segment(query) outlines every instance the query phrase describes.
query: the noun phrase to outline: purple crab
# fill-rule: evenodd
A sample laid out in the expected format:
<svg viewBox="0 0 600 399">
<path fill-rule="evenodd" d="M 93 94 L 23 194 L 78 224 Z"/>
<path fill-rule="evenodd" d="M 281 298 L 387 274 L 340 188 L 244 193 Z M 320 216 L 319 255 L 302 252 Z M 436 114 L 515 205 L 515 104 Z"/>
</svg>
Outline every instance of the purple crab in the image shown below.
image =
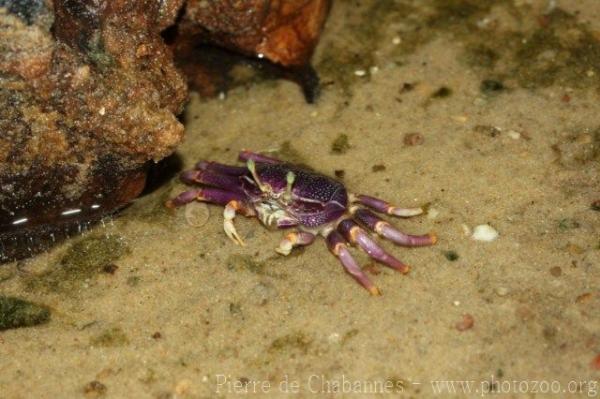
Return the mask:
<svg viewBox="0 0 600 399">
<path fill-rule="evenodd" d="M 235 166 L 205 161 L 198 162 L 194 169 L 181 173 L 181 180 L 188 184 L 200 184 L 204 186 L 181 193 L 167 203 L 167 207 L 177 207 L 197 200 L 225 206 L 224 215 L 224 231 L 229 238 L 239 245 L 245 245 L 232 223 L 237 212 L 249 217 L 257 216 L 264 225 L 282 228 L 296 227 L 297 231 L 286 234 L 276 251 L 287 256 L 295 246 L 310 245 L 318 234 L 324 236 L 329 249 L 341 262 L 346 271 L 373 295 L 380 295 L 380 291 L 368 278 L 348 251 L 347 244 L 357 245 L 376 261 L 404 273 L 409 272 L 409 266 L 400 261 L 380 247 L 364 227 L 401 246 L 414 247 L 433 245 L 437 240 L 435 234 L 417 235 L 404 234 L 366 208 L 385 214 L 402 217 L 414 216 L 423 213 L 423 208 L 399 208 L 373 196 L 349 194 L 343 184 L 331 178 L 296 165 L 290 164 L 274 158 L 244 150 L 239 155 L 239 159 L 246 162 L 246 166 Z"/>
</svg>

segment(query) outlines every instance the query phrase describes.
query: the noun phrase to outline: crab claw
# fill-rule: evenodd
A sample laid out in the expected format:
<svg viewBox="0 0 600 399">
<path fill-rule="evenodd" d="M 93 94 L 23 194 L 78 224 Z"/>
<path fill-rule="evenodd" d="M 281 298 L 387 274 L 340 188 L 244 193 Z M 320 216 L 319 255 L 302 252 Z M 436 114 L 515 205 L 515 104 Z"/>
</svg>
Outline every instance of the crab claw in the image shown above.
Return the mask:
<svg viewBox="0 0 600 399">
<path fill-rule="evenodd" d="M 235 243 L 242 246 L 246 246 L 244 242 L 237 232 L 233 223 L 233 218 L 234 220 L 237 210 L 243 209 L 243 205 L 237 200 L 233 200 L 228 203 L 225 208 L 224 213 L 224 230 L 227 236 Z"/>
<path fill-rule="evenodd" d="M 311 244 L 314 241 L 315 237 L 312 233 L 306 232 L 301 231 L 299 232 L 293 232 L 286 235 L 282 240 L 279 246 L 275 251 L 280 254 L 286 256 L 290 254 L 292 249 L 296 246 L 302 245 L 302 246 Z"/>
</svg>

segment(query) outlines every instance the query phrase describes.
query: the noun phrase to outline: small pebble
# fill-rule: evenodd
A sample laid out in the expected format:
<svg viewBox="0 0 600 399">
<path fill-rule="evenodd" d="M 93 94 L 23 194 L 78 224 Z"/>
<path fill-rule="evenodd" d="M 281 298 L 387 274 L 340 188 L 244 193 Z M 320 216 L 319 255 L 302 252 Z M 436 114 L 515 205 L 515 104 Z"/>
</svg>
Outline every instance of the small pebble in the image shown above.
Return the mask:
<svg viewBox="0 0 600 399">
<path fill-rule="evenodd" d="M 492 137 L 496 137 L 500 135 L 502 131 L 502 129 L 498 127 L 490 125 L 476 125 L 473 129 L 474 132 L 486 135 Z"/>
<path fill-rule="evenodd" d="M 455 300 L 454 302 L 453 300 L 453 305 L 458 307 L 459 305 L 460 307 L 461 302 L 457 300 Z"/>
<path fill-rule="evenodd" d="M 550 272 L 552 276 L 556 277 L 560 277 L 562 274 L 562 270 L 560 266 L 556 266 L 551 268 L 550 267 Z"/>
<path fill-rule="evenodd" d="M 401 43 L 401 38 L 397 36 L 392 39 L 392 43 L 395 45 L 397 45 Z"/>
<path fill-rule="evenodd" d="M 422 145 L 424 142 L 424 136 L 419 133 L 409 133 L 404 136 L 404 140 L 403 141 L 405 145 L 410 146 Z"/>
<path fill-rule="evenodd" d="M 513 130 L 509 130 L 507 133 L 508 136 L 513 139 L 516 140 L 520 139 L 521 135 L 519 132 Z"/>
<path fill-rule="evenodd" d="M 593 201 L 590 206 L 592 210 L 596 211 L 600 211 L 600 199 Z"/>
<path fill-rule="evenodd" d="M 86 397 L 91 397 L 91 398 L 104 396 L 106 392 L 107 388 L 104 384 L 98 381 L 94 380 L 85 385 L 84 389 L 83 390 Z"/>
<path fill-rule="evenodd" d="M 447 260 L 451 261 L 455 261 L 459 259 L 459 255 L 454 251 L 452 250 L 448 250 L 450 251 L 444 251 L 443 253 Z"/>
<path fill-rule="evenodd" d="M 460 321 L 456 323 L 455 328 L 459 331 L 465 331 L 471 329 L 474 325 L 474 318 L 472 315 L 468 314 L 464 314 L 461 321 Z"/>
<path fill-rule="evenodd" d="M 578 296 L 575 301 L 576 303 L 581 304 L 587 303 L 593 298 L 593 294 L 588 292 Z"/>
<path fill-rule="evenodd" d="M 102 268 L 102 272 L 113 275 L 118 269 L 119 268 L 116 264 L 112 263 L 111 263 L 104 265 Z"/>
<path fill-rule="evenodd" d="M 508 288 L 504 287 L 497 287 L 495 290 L 496 294 L 501 297 L 507 296 L 509 292 Z"/>
<path fill-rule="evenodd" d="M 472 235 L 472 239 L 479 241 L 490 242 L 496 240 L 500 234 L 496 230 L 489 225 L 485 224 L 486 225 L 479 225 L 475 227 Z"/>
<path fill-rule="evenodd" d="M 480 86 L 480 90 L 485 93 L 490 94 L 488 93 L 499 92 L 505 89 L 505 88 L 502 82 L 496 80 L 488 79 L 487 80 L 483 80 Z"/>
<path fill-rule="evenodd" d="M 375 66 L 373 66 L 369 68 L 369 71 L 371 75 L 374 75 L 378 73 L 379 71 L 379 67 Z"/>
<path fill-rule="evenodd" d="M 364 70 L 355 70 L 354 73 L 356 76 L 361 77 L 365 76 L 366 75 L 366 71 Z"/>
<path fill-rule="evenodd" d="M 468 121 L 468 117 L 464 115 L 453 115 L 455 116 L 451 116 L 451 119 L 457 122 L 461 123 L 465 123 Z"/>
<path fill-rule="evenodd" d="M 400 88 L 399 92 L 401 93 L 405 93 L 411 91 L 415 88 L 415 84 L 408 82 L 404 82 Z"/>
<path fill-rule="evenodd" d="M 433 93 L 432 93 L 431 97 L 434 98 L 446 98 L 452 95 L 452 89 L 448 88 L 450 87 L 442 86 Z"/>
</svg>

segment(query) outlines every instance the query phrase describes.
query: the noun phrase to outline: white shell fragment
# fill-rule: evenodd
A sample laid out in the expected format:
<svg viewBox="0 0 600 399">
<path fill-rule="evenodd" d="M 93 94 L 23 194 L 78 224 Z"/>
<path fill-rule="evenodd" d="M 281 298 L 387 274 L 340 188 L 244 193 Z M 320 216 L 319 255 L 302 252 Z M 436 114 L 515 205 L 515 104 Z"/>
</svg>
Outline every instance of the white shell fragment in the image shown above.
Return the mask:
<svg viewBox="0 0 600 399">
<path fill-rule="evenodd" d="M 187 224 L 194 227 L 201 227 L 206 224 L 210 216 L 210 212 L 208 206 L 204 203 L 195 201 L 186 205 L 184 213 Z"/>
<path fill-rule="evenodd" d="M 515 140 L 517 140 L 521 137 L 521 133 L 518 132 L 514 130 L 509 130 L 507 133 L 509 137 Z"/>
<path fill-rule="evenodd" d="M 498 238 L 499 234 L 495 229 L 485 223 L 484 225 L 479 225 L 475 227 L 471 238 L 475 240 L 480 241 L 490 242 L 495 240 Z"/>
</svg>

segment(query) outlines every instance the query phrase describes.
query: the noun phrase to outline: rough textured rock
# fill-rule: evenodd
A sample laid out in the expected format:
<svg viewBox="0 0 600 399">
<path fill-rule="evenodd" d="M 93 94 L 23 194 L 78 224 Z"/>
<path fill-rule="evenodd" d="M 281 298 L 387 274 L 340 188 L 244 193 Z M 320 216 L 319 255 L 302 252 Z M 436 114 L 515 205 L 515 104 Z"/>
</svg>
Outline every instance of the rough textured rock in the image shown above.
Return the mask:
<svg viewBox="0 0 600 399">
<path fill-rule="evenodd" d="M 66 224 L 83 214 L 90 215 L 113 209 L 137 196 L 144 186 L 144 169 L 147 161 L 156 161 L 171 153 L 182 138 L 184 128 L 175 116 L 181 111 L 187 95 L 185 80 L 174 67 L 170 51 L 162 41 L 160 31 L 173 21 L 181 2 L 130 1 L 92 2 L 56 1 L 52 7 L 38 0 L 0 3 L 0 44 L 0 243 L 3 257 L 8 257 L 19 248 L 22 234 L 29 239 L 34 229 L 39 228 L 46 234 L 47 224 Z"/>
</svg>

